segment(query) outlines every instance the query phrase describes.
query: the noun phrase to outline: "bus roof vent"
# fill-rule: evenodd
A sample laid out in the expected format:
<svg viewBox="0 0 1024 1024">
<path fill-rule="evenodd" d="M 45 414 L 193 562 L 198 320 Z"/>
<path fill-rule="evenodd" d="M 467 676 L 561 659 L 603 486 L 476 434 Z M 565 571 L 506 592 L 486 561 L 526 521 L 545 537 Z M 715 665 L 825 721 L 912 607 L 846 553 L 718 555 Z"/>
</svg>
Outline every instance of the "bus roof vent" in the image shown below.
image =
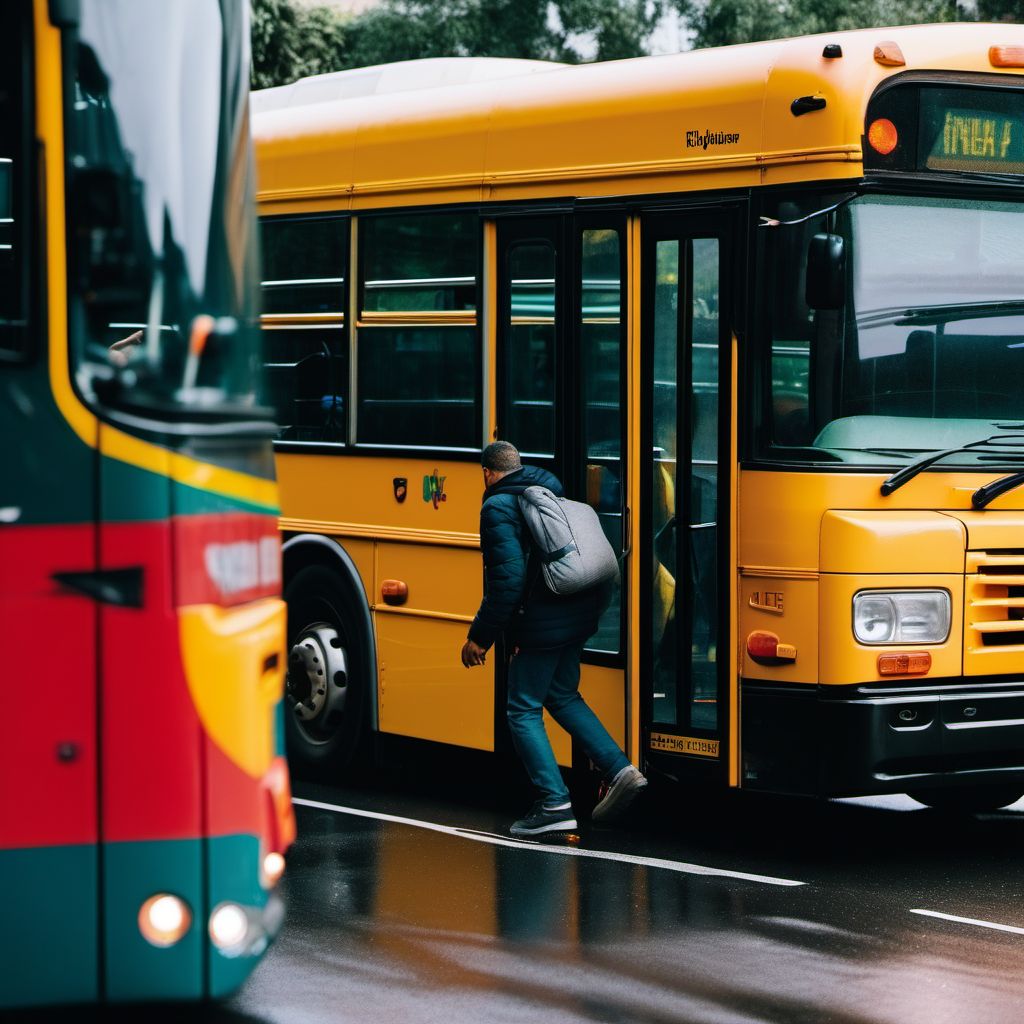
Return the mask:
<svg viewBox="0 0 1024 1024">
<path fill-rule="evenodd" d="M 507 58 L 452 57 L 448 58 L 428 58 L 373 66 L 307 77 L 287 85 L 256 91 L 251 94 L 252 109 L 254 113 L 353 99 L 529 75 L 561 68 L 567 65 L 554 62 Z"/>
</svg>

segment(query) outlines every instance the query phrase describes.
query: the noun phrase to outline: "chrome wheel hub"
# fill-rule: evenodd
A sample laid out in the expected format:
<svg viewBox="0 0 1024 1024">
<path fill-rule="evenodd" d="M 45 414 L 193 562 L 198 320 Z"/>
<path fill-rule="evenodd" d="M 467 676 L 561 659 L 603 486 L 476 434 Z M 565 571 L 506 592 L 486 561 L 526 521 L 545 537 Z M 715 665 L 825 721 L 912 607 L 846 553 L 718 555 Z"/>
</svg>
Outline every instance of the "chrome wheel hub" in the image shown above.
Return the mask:
<svg viewBox="0 0 1024 1024">
<path fill-rule="evenodd" d="M 348 680 L 347 657 L 337 630 L 325 622 L 308 626 L 299 636 L 289 653 L 287 693 L 294 714 L 304 722 L 315 723 L 321 728 L 329 728 L 331 717 L 344 711 Z"/>
</svg>

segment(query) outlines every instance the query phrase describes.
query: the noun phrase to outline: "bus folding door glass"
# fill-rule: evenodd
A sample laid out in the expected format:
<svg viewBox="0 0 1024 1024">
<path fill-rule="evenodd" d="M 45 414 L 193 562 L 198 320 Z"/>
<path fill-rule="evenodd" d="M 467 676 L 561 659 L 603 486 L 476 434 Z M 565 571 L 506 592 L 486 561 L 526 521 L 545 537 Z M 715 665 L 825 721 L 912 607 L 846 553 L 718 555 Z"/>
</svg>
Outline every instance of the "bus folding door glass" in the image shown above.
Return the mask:
<svg viewBox="0 0 1024 1024">
<path fill-rule="evenodd" d="M 654 297 L 652 454 L 653 464 L 651 496 L 653 543 L 652 627 L 653 721 L 657 723 L 675 723 L 677 716 L 677 619 L 676 612 L 677 548 L 677 510 L 676 499 L 678 313 L 680 296 L 680 245 L 677 239 L 657 241 Z"/>
<path fill-rule="evenodd" d="M 525 456 L 553 456 L 555 452 L 555 430 L 556 254 L 554 247 L 547 242 L 532 242 L 514 246 L 508 254 L 509 296 L 506 379 L 507 399 L 505 436 L 514 443 Z"/>
<path fill-rule="evenodd" d="M 263 343 L 268 399 L 275 409 L 281 440 L 344 442 L 347 436 L 348 342 L 345 318 L 349 222 L 346 218 L 326 218 L 264 218 L 261 224 L 264 271 L 262 284 L 263 306 Z"/>
<path fill-rule="evenodd" d="M 692 309 L 690 327 L 692 361 L 691 474 L 691 499 L 689 503 L 689 554 L 693 593 L 691 612 L 691 724 L 698 728 L 715 729 L 717 722 L 717 671 L 718 613 L 717 558 L 718 536 L 717 522 L 719 401 L 719 241 L 713 237 L 692 239 Z"/>
<path fill-rule="evenodd" d="M 481 248 L 479 221 L 475 213 L 362 217 L 359 228 L 362 275 L 358 341 L 358 383 L 357 438 L 360 443 L 407 447 L 472 448 L 479 444 L 480 386 L 480 359 L 476 309 Z"/>
<path fill-rule="evenodd" d="M 604 531 L 619 556 L 622 552 L 621 377 L 622 330 L 621 305 L 621 246 L 619 232 L 613 229 L 583 230 L 581 252 L 580 377 L 582 390 L 583 432 L 586 473 L 586 499 L 598 512 Z M 617 588 L 611 603 L 601 619 L 597 633 L 588 642 L 587 649 L 617 653 L 621 646 L 621 589 Z"/>
</svg>

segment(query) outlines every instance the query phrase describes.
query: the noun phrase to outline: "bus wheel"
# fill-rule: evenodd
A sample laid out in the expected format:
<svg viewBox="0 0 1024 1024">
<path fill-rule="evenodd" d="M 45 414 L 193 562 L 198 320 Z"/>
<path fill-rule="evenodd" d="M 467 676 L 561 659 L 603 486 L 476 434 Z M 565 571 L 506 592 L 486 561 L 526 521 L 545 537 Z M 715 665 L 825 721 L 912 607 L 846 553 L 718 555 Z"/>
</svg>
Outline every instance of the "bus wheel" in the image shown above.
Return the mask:
<svg viewBox="0 0 1024 1024">
<path fill-rule="evenodd" d="M 284 595 L 288 605 L 288 661 L 285 696 L 286 734 L 289 756 L 295 763 L 322 771 L 340 771 L 352 766 L 365 731 L 365 711 L 367 701 L 364 652 L 353 624 L 357 621 L 353 599 L 334 573 L 320 566 L 309 566 L 296 573 L 286 586 Z"/>
<path fill-rule="evenodd" d="M 1024 791 L 1018 786 L 1008 785 L 982 785 L 937 789 L 916 790 L 909 793 L 911 797 L 926 806 L 939 810 L 963 813 L 993 811 L 1016 802 L 1024 795 Z"/>
</svg>

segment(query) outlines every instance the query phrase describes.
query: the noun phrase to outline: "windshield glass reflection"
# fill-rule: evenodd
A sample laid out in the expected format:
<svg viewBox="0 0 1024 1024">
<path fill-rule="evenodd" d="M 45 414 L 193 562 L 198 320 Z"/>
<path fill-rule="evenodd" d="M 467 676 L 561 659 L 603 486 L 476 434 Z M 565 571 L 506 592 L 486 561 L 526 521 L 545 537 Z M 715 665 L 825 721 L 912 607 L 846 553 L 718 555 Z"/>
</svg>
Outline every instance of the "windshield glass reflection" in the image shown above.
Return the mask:
<svg viewBox="0 0 1024 1024">
<path fill-rule="evenodd" d="M 216 0 L 83 0 L 67 123 L 71 293 L 70 327 L 77 380 L 86 398 L 158 417 L 186 410 L 238 409 L 254 405 L 257 367 L 254 341 L 256 281 L 251 215 L 252 172 L 248 133 L 246 59 L 238 59 L 239 34 L 248 39 L 246 4 L 224 13 Z"/>
</svg>

